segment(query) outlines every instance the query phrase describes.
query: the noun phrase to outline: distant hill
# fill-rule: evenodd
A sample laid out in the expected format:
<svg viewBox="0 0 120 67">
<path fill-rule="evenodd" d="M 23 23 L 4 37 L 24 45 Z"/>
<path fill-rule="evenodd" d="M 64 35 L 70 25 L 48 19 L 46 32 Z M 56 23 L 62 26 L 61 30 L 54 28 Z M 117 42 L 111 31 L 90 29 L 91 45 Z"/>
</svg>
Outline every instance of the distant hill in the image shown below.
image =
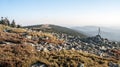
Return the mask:
<svg viewBox="0 0 120 67">
<path fill-rule="evenodd" d="M 82 34 L 84 33 L 78 32 L 77 31 L 64 27 L 55 25 L 47 24 L 41 24 L 43 25 L 39 25 L 27 26 L 23 27 L 25 28 L 29 28 L 37 30 L 40 30 L 45 32 L 49 32 L 62 33 L 69 34 L 67 35 L 79 36 L 83 38 L 84 37 L 86 37 L 86 35 Z"/>
<path fill-rule="evenodd" d="M 110 40 L 116 41 L 120 41 L 120 34 L 119 36 L 120 32 L 120 29 L 116 29 L 105 27 L 100 27 L 101 31 L 100 35 L 104 38 L 108 38 Z M 79 32 L 82 32 L 88 36 L 94 36 L 98 34 L 98 27 L 96 26 L 82 26 L 84 27 L 78 26 L 80 27 L 74 27 L 70 28 L 73 29 Z"/>
</svg>

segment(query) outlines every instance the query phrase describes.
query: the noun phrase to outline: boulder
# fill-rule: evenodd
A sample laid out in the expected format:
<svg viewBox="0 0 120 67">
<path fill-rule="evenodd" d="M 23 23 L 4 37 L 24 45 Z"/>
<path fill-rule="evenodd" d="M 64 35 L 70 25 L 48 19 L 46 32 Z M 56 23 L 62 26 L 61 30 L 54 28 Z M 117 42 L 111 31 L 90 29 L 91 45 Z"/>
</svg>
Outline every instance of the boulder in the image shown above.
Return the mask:
<svg viewBox="0 0 120 67">
<path fill-rule="evenodd" d="M 47 67 L 47 65 L 41 62 L 37 62 L 33 64 L 32 63 L 31 67 Z"/>
<path fill-rule="evenodd" d="M 84 64 L 83 63 L 79 63 L 77 67 L 84 67 Z"/>
</svg>

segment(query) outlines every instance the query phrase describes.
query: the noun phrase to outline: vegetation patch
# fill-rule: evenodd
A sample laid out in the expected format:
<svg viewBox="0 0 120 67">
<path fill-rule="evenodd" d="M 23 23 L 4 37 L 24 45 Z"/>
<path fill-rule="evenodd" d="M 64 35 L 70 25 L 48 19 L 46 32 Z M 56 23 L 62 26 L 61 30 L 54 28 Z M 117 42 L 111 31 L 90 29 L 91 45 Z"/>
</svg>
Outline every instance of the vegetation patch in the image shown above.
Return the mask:
<svg viewBox="0 0 120 67">
<path fill-rule="evenodd" d="M 59 51 L 52 51 L 48 52 L 40 51 L 39 52 L 35 50 L 32 46 L 28 45 L 18 44 L 20 45 L 0 45 L 0 66 L 4 67 L 8 66 L 6 67 L 29 67 L 33 64 L 37 62 L 40 62 L 45 64 L 49 67 L 63 67 L 65 66 L 70 67 L 68 66 L 72 67 L 70 66 L 76 67 L 81 63 L 85 65 L 85 67 L 108 67 L 108 62 L 112 61 L 112 62 L 116 63 L 120 62 L 119 60 L 117 60 L 113 59 L 113 60 L 109 58 L 110 59 L 101 58 L 98 56 L 82 52 L 78 51 L 66 50 L 62 50 L 58 52 Z"/>
</svg>

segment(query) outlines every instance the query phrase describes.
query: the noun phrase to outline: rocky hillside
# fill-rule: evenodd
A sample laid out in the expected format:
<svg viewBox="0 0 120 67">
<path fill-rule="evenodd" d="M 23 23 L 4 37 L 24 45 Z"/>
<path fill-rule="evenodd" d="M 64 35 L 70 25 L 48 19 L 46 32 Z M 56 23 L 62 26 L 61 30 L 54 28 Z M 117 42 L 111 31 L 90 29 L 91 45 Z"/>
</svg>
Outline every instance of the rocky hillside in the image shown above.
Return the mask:
<svg viewBox="0 0 120 67">
<path fill-rule="evenodd" d="M 111 65 L 119 67 L 118 66 L 119 62 L 117 60 L 110 58 L 109 59 L 103 58 L 100 57 L 92 54 L 82 52 L 82 51 L 66 50 L 62 50 L 58 52 L 59 51 L 42 52 L 44 51 L 36 51 L 32 46 L 23 44 L 18 44 L 20 45 L 0 45 L 0 67 L 34 67 L 38 66 L 47 67 L 81 67 L 79 66 L 88 67 L 107 67 Z"/>
<path fill-rule="evenodd" d="M 38 66 L 47 67 L 85 67 L 119 67 L 120 61 L 120 44 L 117 42 L 110 41 L 107 39 L 106 39 L 103 38 L 99 35 L 92 37 L 81 38 L 80 36 L 72 35 L 65 33 L 48 32 L 44 31 L 44 28 L 52 29 L 48 26 L 50 25 L 42 25 L 40 29 L 34 28 L 13 28 L 8 26 L 2 25 L 0 25 L 0 67 L 34 67 Z"/>
</svg>

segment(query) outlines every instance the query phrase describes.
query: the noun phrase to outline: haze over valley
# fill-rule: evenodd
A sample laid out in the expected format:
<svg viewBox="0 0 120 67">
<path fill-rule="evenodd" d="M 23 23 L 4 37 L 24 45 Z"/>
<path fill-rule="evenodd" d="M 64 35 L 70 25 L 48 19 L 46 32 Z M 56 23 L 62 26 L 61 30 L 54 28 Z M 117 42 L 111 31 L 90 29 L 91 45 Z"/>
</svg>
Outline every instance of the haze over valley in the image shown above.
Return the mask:
<svg viewBox="0 0 120 67">
<path fill-rule="evenodd" d="M 98 30 L 100 27 L 101 32 L 100 30 L 100 35 L 104 38 L 108 38 L 110 40 L 116 41 L 120 41 L 120 28 L 112 27 L 106 27 L 92 26 L 75 26 L 77 27 L 72 27 L 70 28 L 78 31 L 78 32 L 82 32 L 88 36 L 94 36 L 98 34 Z"/>
</svg>

